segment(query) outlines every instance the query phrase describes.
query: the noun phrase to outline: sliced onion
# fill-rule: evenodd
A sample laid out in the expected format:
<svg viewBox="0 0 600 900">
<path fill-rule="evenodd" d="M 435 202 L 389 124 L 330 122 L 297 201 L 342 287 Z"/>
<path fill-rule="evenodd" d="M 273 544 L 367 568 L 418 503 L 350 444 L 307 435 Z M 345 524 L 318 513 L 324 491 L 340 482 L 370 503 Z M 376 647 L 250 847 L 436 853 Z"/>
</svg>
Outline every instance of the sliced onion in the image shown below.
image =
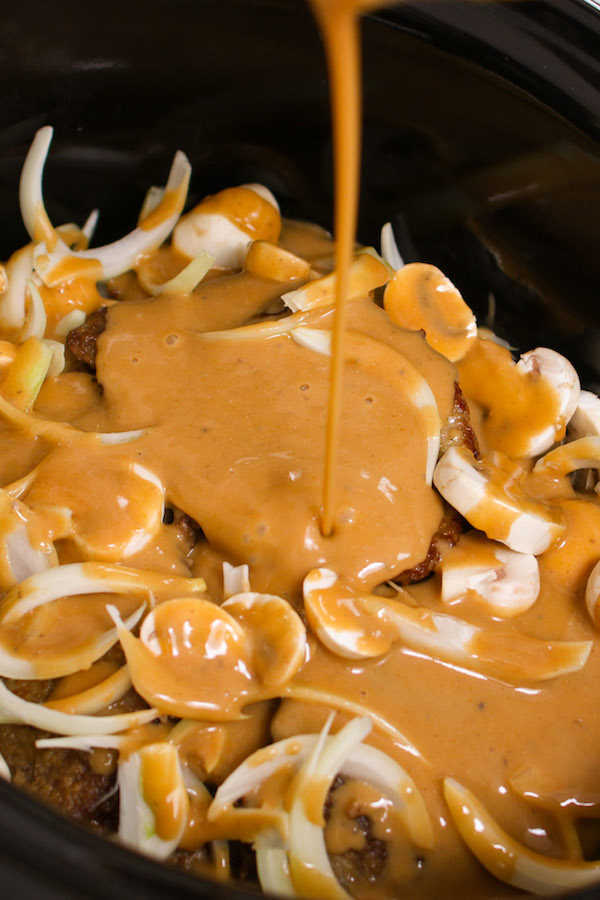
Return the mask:
<svg viewBox="0 0 600 900">
<path fill-rule="evenodd" d="M 43 342 L 46 346 L 50 348 L 52 352 L 52 358 L 47 373 L 47 378 L 53 378 L 61 374 L 65 366 L 65 346 L 61 342 L 50 339 L 45 339 Z"/>
<path fill-rule="evenodd" d="M 132 685 L 127 666 L 125 665 L 118 669 L 105 679 L 88 689 L 73 695 L 54 700 L 47 701 L 45 705 L 50 708 L 71 714 L 83 714 L 92 715 L 100 712 L 119 700 L 128 692 Z"/>
<path fill-rule="evenodd" d="M 408 836 L 416 846 L 427 848 L 433 847 L 433 831 L 431 821 L 421 794 L 412 779 L 402 767 L 384 752 L 361 742 L 347 756 L 339 770 L 342 775 L 368 783 L 390 799 L 401 815 Z M 260 749 L 247 758 L 218 788 L 209 811 L 209 819 L 214 820 L 243 797 L 253 792 L 282 767 L 291 766 L 297 769 L 305 762 L 317 742 L 317 734 L 303 734 L 284 739 Z"/>
<path fill-rule="evenodd" d="M 516 888 L 544 896 L 552 896 L 594 885 L 600 882 L 600 860 L 588 861 L 548 857 L 536 852 L 517 841 L 502 829 L 472 792 L 451 778 L 445 778 L 444 783 L 444 795 L 454 822 L 467 846 L 494 877 Z"/>
<path fill-rule="evenodd" d="M 71 749 L 83 752 L 91 752 L 95 749 L 112 749 L 119 750 L 126 747 L 130 743 L 131 739 L 129 735 L 112 734 L 88 735 L 84 736 L 80 735 L 65 737 L 47 738 L 39 739 L 35 742 L 35 746 L 39 749 Z"/>
<path fill-rule="evenodd" d="M 367 706 L 331 691 L 308 685 L 300 685 L 293 683 L 282 690 L 282 697 L 296 700 L 306 703 L 313 703 L 328 707 L 350 715 L 370 718 L 376 728 L 389 737 L 398 748 L 419 759 L 423 758 L 420 752 L 410 740 L 384 717 Z"/>
<path fill-rule="evenodd" d="M 158 716 L 156 709 L 145 709 L 129 713 L 101 716 L 72 715 L 50 709 L 42 705 L 24 700 L 12 692 L 0 680 L 0 720 L 6 724 L 18 723 L 32 726 L 42 730 L 65 735 L 105 735 L 119 733 L 148 723 Z"/>
<path fill-rule="evenodd" d="M 335 877 L 327 852 L 324 838 L 322 812 L 331 785 L 346 758 L 361 742 L 372 729 L 369 719 L 354 719 L 332 737 L 326 738 L 331 718 L 318 738 L 311 753 L 303 764 L 294 783 L 294 789 L 290 798 L 290 833 L 288 854 L 292 883 L 300 896 L 337 900 L 348 900 L 349 896 Z"/>
<path fill-rule="evenodd" d="M 22 330 L 19 338 L 23 342 L 31 337 L 35 337 L 41 340 L 44 336 L 46 330 L 47 318 L 45 307 L 38 288 L 33 279 L 28 279 L 26 283 L 26 288 L 30 298 L 29 308 L 27 312 Z"/>
<path fill-rule="evenodd" d="M 73 309 L 63 317 L 59 321 L 54 330 L 54 332 L 57 337 L 66 338 L 67 334 L 84 323 L 87 317 L 85 312 L 80 309 Z"/>
<path fill-rule="evenodd" d="M 227 562 L 223 562 L 223 590 L 224 600 L 236 594 L 250 592 L 249 568 L 248 565 L 234 566 Z"/>
<path fill-rule="evenodd" d="M 165 293 L 191 293 L 195 288 L 204 278 L 214 263 L 214 257 L 205 251 L 200 251 L 177 275 L 160 285 L 149 285 L 150 292 L 154 295 Z"/>
<path fill-rule="evenodd" d="M 97 248 L 78 251 L 71 251 L 50 223 L 44 207 L 42 189 L 42 175 L 52 136 L 52 128 L 43 128 L 36 134 L 22 170 L 20 194 L 22 218 L 33 240 L 40 241 L 34 249 L 34 266 L 47 285 L 54 286 L 64 279 L 78 274 L 92 276 L 97 280 L 111 278 L 131 269 L 139 255 L 157 248 L 167 238 L 177 221 L 185 203 L 191 170 L 187 157 L 180 150 L 175 155 L 163 197 L 157 207 L 150 212 L 130 234 L 114 243 Z"/>
<path fill-rule="evenodd" d="M 29 244 L 13 254 L 6 265 L 6 272 L 8 279 L 8 287 L 0 296 L 0 325 L 12 332 L 22 328 L 25 322 L 26 292 L 27 281 L 31 278 L 33 271 L 33 246 Z"/>
<path fill-rule="evenodd" d="M 87 668 L 99 659 L 115 645 L 119 638 L 118 628 L 112 627 L 95 639 L 91 639 L 82 646 L 73 648 L 69 651 L 61 651 L 54 654 L 49 650 L 33 658 L 29 658 L 11 652 L 0 643 L 0 677 L 19 679 L 44 680 L 66 676 Z M 138 623 L 145 609 L 145 603 L 124 620 L 122 627 L 128 631 Z"/>
<path fill-rule="evenodd" d="M 118 773 L 119 799 L 119 838 L 122 843 L 139 852 L 159 860 L 166 860 L 179 844 L 185 829 L 189 804 L 177 750 L 172 744 L 161 742 L 143 747 L 119 762 Z M 161 838 L 157 832 L 155 815 L 152 805 L 147 802 L 145 795 L 144 767 L 149 764 L 160 766 L 161 778 L 159 785 L 163 789 L 156 801 L 173 811 L 177 827 L 169 838 Z"/>
<path fill-rule="evenodd" d="M 32 576 L 7 593 L 0 603 L 0 623 L 14 622 L 28 612 L 44 604 L 62 597 L 99 593 L 112 593 L 141 594 L 148 598 L 153 606 L 156 594 L 163 598 L 174 595 L 187 596 L 204 592 L 207 586 L 202 578 L 189 578 L 173 575 L 165 575 L 145 570 L 129 568 L 114 564 L 94 562 L 85 562 L 64 565 Z"/>
<path fill-rule="evenodd" d="M 387 263 L 395 271 L 399 270 L 405 265 L 398 248 L 391 223 L 387 222 L 382 226 L 380 239 L 381 249 L 381 255 Z"/>
<path fill-rule="evenodd" d="M 13 360 L 0 386 L 3 395 L 5 400 L 27 413 L 33 406 L 44 381 L 54 362 L 54 349 L 50 343 L 34 337 L 30 337 L 18 347 Z M 64 364 L 64 347 L 63 349 L 63 366 Z"/>
</svg>

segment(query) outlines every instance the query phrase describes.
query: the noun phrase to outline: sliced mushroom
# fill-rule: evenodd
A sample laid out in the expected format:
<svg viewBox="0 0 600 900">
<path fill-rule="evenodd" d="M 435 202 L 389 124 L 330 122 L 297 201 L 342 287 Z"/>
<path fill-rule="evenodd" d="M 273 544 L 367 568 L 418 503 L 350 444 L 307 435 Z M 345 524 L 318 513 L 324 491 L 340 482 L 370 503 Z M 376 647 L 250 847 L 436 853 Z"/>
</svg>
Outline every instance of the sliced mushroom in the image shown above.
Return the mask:
<svg viewBox="0 0 600 900">
<path fill-rule="evenodd" d="M 568 436 L 570 440 L 574 440 L 591 435 L 600 435 L 600 398 L 592 392 L 585 390 L 581 390 L 577 406 L 568 424 Z"/>
<path fill-rule="evenodd" d="M 429 264 L 411 263 L 399 269 L 390 280 L 384 292 L 384 308 L 394 323 L 411 330 L 424 330 L 427 343 L 452 362 L 462 358 L 467 352 L 471 343 L 478 334 L 475 316 L 451 281 L 437 268 Z"/>
<path fill-rule="evenodd" d="M 548 425 L 545 432 L 539 433 L 531 442 L 528 455 L 536 456 L 544 452 L 556 442 L 564 437 L 566 428 L 577 408 L 580 396 L 580 384 L 578 375 L 572 364 L 562 355 L 548 348 L 538 348 L 521 355 L 516 368 L 524 373 L 545 378 L 553 387 L 559 399 L 557 419 Z"/>
<path fill-rule="evenodd" d="M 461 619 L 425 608 L 412 606 L 375 595 L 359 594 L 348 587 L 336 585 L 336 575 L 330 571 L 322 569 L 311 572 L 305 580 L 305 609 L 311 627 L 326 646 L 338 655 L 349 658 L 364 658 L 381 656 L 396 641 L 411 650 L 513 683 L 544 681 L 582 669 L 592 648 L 590 641 L 569 642 L 540 640 L 523 634 L 515 634 L 508 646 L 504 634 L 485 630 Z"/>
<path fill-rule="evenodd" d="M 510 550 L 501 544 L 487 539 L 480 532 L 472 532 L 462 536 L 458 544 L 442 560 L 441 569 L 442 573 L 441 596 L 442 603 L 451 604 L 467 596 L 474 597 L 491 615 L 508 618 L 520 615 L 534 604 L 540 592 L 540 579 L 538 562 L 535 556 Z"/>
<path fill-rule="evenodd" d="M 558 477 L 564 476 L 580 469 L 592 468 L 593 469 L 600 469 L 600 435 L 596 434 L 574 440 L 561 445 L 546 453 L 534 466 L 534 472 L 547 474 Z"/>
<path fill-rule="evenodd" d="M 461 388 L 469 401 L 476 403 L 484 413 L 481 429 L 482 442 L 488 449 L 502 452 L 513 458 L 530 458 L 538 456 L 564 437 L 567 424 L 577 405 L 580 389 L 577 373 L 569 361 L 553 350 L 538 348 L 522 355 L 516 365 L 510 351 L 491 340 L 477 339 L 470 352 L 458 363 Z"/>
<path fill-rule="evenodd" d="M 251 702 L 278 696 L 302 662 L 305 646 L 305 630 L 299 617 L 285 601 L 278 597 L 250 593 L 234 596 L 219 607 L 207 600 L 187 598 L 170 600 L 160 604 L 146 616 L 137 639 L 122 627 L 116 610 L 111 610 L 128 664 L 133 684 L 140 695 L 166 713 L 186 718 L 202 718 L 211 721 L 226 721 L 239 718 L 244 707 Z"/>
<path fill-rule="evenodd" d="M 265 186 L 258 184 L 247 184 L 224 190 L 215 195 L 207 197 L 192 210 L 180 219 L 174 229 L 172 242 L 175 249 L 190 260 L 203 250 L 214 258 L 216 267 L 240 270 L 243 266 L 247 251 L 253 239 L 277 242 L 281 227 L 281 219 L 277 202 L 272 193 Z"/>
<path fill-rule="evenodd" d="M 476 528 L 484 532 L 488 538 L 500 541 L 512 550 L 522 553 L 538 555 L 545 551 L 564 531 L 565 527 L 559 510 L 525 496 L 519 481 L 519 466 L 497 452 L 477 460 L 472 452 L 463 446 L 452 446 L 442 457 L 435 468 L 433 483 L 444 499 Z"/>
</svg>

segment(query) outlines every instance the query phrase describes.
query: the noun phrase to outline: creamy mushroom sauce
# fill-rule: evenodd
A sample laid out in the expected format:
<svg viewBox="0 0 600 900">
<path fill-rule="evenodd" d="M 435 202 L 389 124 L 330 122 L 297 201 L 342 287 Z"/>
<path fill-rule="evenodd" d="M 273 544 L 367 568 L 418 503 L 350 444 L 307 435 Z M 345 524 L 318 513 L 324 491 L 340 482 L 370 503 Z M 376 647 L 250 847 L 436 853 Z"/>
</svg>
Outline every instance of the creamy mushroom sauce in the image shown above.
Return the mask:
<svg viewBox="0 0 600 900">
<path fill-rule="evenodd" d="M 379 255 L 351 246 L 345 277 L 331 237 L 314 225 L 282 220 L 272 196 L 259 186 L 229 187 L 180 218 L 189 171 L 148 202 L 121 267 L 113 262 L 121 247 L 86 252 L 89 235 L 72 225 L 57 232 L 47 218 L 38 184 L 50 137 L 45 129 L 31 151 L 20 202 L 33 243 L 7 261 L 0 298 L 1 538 L 0 675 L 54 681 L 45 707 L 15 706 L 8 691 L 0 695 L 0 712 L 8 720 L 35 725 L 88 752 L 94 772 L 119 771 L 122 841 L 159 859 L 209 845 L 214 874 L 229 874 L 228 840 L 254 843 L 262 887 L 318 897 L 511 897 L 523 890 L 546 893 L 600 881 L 595 862 L 600 814 L 597 617 L 600 510 L 593 473 L 600 465 L 591 400 L 578 406 L 579 380 L 567 361 L 542 349 L 520 360 L 481 332 L 456 288 L 430 265 L 392 269 Z M 331 534 L 324 525 L 324 457 L 336 281 L 343 281 L 342 397 L 339 427 L 334 428 Z M 105 304 L 109 311 L 95 351 L 95 376 L 64 363 L 61 349 L 68 331 Z M 451 502 L 466 521 L 464 538 L 437 542 L 438 559 L 431 577 L 403 588 L 393 580 L 423 561 Z M 456 383 L 467 399 L 480 451 L 454 432 Z M 318 851 L 323 835 L 329 856 L 320 867 L 294 845 L 296 823 Z M 116 722 L 131 684 L 150 709 Z M 323 4 L 320 19 L 326 33 L 331 9 L 345 14 L 353 4 Z M 179 523 L 182 512 L 201 529 L 193 542 Z M 104 655 L 118 640 L 125 656 L 121 664 Z M 447 437 L 431 483 L 440 432 Z M 318 731 L 331 768 L 315 749 Z"/>
</svg>

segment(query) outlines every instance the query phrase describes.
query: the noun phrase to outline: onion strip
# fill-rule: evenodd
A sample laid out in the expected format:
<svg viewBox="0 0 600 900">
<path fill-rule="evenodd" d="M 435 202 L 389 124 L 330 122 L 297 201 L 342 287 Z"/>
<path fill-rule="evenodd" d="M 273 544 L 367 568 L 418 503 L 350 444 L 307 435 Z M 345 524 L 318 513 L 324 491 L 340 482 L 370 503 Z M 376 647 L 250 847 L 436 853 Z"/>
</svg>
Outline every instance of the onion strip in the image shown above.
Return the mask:
<svg viewBox="0 0 600 900">
<path fill-rule="evenodd" d="M 0 680 L 0 721 L 5 724 L 15 723 L 29 725 L 47 731 L 64 735 L 106 735 L 118 733 L 149 723 L 158 716 L 157 710 L 151 708 L 128 713 L 100 716 L 73 715 L 50 709 L 37 703 L 26 701 L 12 692 Z"/>
</svg>

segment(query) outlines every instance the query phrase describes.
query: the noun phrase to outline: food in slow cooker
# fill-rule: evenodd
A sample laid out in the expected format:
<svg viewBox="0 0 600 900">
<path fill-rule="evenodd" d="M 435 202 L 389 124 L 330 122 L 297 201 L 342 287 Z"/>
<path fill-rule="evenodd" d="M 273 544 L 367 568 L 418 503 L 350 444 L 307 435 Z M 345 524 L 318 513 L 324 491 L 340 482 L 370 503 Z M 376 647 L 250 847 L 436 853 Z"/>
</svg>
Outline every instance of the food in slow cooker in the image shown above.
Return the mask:
<svg viewBox="0 0 600 900">
<path fill-rule="evenodd" d="M 403 265 L 386 226 L 382 252 L 357 246 L 350 272 L 337 510 L 334 533 L 320 533 L 322 466 L 334 289 L 331 237 L 316 226 L 282 219 L 275 197 L 260 184 L 225 189 L 183 215 L 191 168 L 178 152 L 165 190 L 150 189 L 136 229 L 115 244 L 89 249 L 93 224 L 53 226 L 45 211 L 40 183 L 52 132 L 45 127 L 35 138 L 23 170 L 20 208 L 32 241 L 5 263 L 0 301 L 1 526 L 0 675 L 0 750 L 12 780 L 78 820 L 148 855 L 206 874 L 257 879 L 266 892 L 329 897 L 512 896 L 516 888 L 537 893 L 597 882 L 598 720 L 596 706 L 600 504 L 595 488 L 600 456 L 600 400 L 583 390 L 571 364 L 552 349 L 536 348 L 518 358 L 478 324 L 457 289 L 433 265 Z"/>
</svg>

